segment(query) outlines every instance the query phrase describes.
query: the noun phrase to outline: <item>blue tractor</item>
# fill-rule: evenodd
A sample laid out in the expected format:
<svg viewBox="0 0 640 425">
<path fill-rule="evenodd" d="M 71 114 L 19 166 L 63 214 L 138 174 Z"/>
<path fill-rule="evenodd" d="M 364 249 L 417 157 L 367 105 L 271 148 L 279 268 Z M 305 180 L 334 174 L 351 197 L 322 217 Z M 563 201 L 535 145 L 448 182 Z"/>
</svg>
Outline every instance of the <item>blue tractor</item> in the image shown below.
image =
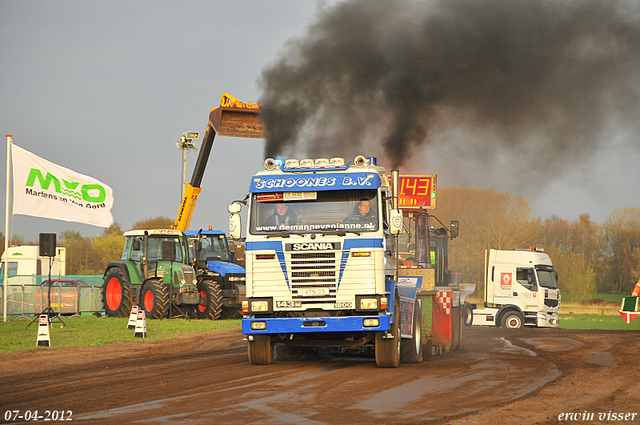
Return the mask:
<svg viewBox="0 0 640 425">
<path fill-rule="evenodd" d="M 200 293 L 200 301 L 196 309 L 196 316 L 203 319 L 216 319 L 241 318 L 241 302 L 246 299 L 246 270 L 238 264 L 235 252 L 230 249 L 225 233 L 221 231 L 209 229 L 210 230 L 190 230 L 184 232 L 188 239 L 190 247 L 193 251 L 194 265 L 198 275 L 198 289 Z"/>
</svg>

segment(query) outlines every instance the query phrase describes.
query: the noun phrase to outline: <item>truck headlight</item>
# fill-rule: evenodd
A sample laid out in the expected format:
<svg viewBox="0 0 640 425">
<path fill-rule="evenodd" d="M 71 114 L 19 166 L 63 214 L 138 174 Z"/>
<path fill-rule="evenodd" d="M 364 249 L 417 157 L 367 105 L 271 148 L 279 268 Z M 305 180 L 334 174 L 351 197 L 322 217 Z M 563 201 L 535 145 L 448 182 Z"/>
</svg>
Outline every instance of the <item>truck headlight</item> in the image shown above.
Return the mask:
<svg viewBox="0 0 640 425">
<path fill-rule="evenodd" d="M 253 312 L 265 312 L 269 310 L 269 303 L 265 300 L 258 300 L 256 301 L 251 301 L 251 306 L 250 310 Z"/>
<path fill-rule="evenodd" d="M 379 309 L 378 308 L 378 299 L 376 298 L 361 298 L 360 301 L 360 309 L 375 310 Z"/>
</svg>

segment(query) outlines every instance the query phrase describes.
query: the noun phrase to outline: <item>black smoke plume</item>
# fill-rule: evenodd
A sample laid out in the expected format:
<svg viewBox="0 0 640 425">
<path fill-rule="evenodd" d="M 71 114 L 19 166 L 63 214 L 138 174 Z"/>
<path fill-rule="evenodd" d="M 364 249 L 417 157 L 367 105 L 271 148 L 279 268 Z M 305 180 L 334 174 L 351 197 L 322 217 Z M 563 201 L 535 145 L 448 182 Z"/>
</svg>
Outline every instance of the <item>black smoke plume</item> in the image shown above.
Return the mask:
<svg viewBox="0 0 640 425">
<path fill-rule="evenodd" d="M 264 70 L 258 82 L 264 122 L 269 133 L 265 156 L 275 156 L 300 147 L 317 156 L 343 156 L 369 149 L 381 151 L 394 168 L 421 151 L 448 142 L 443 133 L 460 130 L 465 142 L 460 147 L 477 153 L 472 162 L 485 160 L 489 149 L 514 153 L 519 150 L 538 154 L 542 163 L 571 165 L 600 149 L 612 128 L 636 124 L 640 115 L 639 87 L 640 71 L 640 3 L 633 1 L 599 0 L 444 0 L 422 1 L 384 0 L 350 0 L 321 7 L 305 36 L 288 42 L 276 62 Z"/>
</svg>

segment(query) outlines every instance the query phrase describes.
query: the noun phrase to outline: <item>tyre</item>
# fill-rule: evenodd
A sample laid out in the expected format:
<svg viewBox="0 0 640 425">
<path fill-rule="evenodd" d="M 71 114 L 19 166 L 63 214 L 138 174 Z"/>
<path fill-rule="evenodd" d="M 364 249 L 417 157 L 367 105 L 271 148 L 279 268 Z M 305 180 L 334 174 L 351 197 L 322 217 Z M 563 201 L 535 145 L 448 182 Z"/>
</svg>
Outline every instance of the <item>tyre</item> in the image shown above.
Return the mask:
<svg viewBox="0 0 640 425">
<path fill-rule="evenodd" d="M 375 336 L 375 356 L 377 367 L 390 368 L 394 368 L 398 367 L 400 359 L 401 344 L 400 331 L 400 306 L 398 294 L 396 292 L 394 306 L 394 322 L 391 326 L 390 335 L 391 333 L 391 338 L 384 338 L 387 331 L 377 332 Z"/>
<path fill-rule="evenodd" d="M 105 273 L 102 294 L 105 313 L 108 317 L 127 317 L 130 313 L 132 305 L 131 289 L 123 271 L 117 267 L 112 267 Z"/>
<path fill-rule="evenodd" d="M 196 317 L 199 319 L 203 319 L 214 320 L 219 319 L 222 311 L 222 293 L 219 285 L 214 279 L 200 279 L 197 284 L 200 295 L 200 300 L 195 309 Z"/>
<path fill-rule="evenodd" d="M 248 340 L 248 353 L 249 363 L 253 365 L 268 365 L 272 363 L 274 357 L 273 353 L 275 348 L 271 344 L 270 335 L 253 335 L 253 340 Z"/>
<path fill-rule="evenodd" d="M 411 339 L 401 339 L 401 362 L 406 363 L 419 363 L 423 361 L 422 338 L 422 312 L 417 299 L 414 304 L 413 321 L 413 331 Z"/>
<path fill-rule="evenodd" d="M 231 319 L 229 320 L 237 319 L 241 319 L 242 315 L 239 308 L 237 307 L 224 307 L 223 305 L 220 317 L 220 319 Z"/>
<path fill-rule="evenodd" d="M 516 311 L 511 311 L 506 313 L 502 317 L 501 324 L 502 322 L 502 327 L 510 329 L 517 329 L 523 326 L 523 315 Z"/>
<path fill-rule="evenodd" d="M 471 304 L 465 304 L 465 306 L 463 312 L 463 317 L 464 325 L 467 326 L 472 326 L 473 320 L 473 308 Z"/>
<path fill-rule="evenodd" d="M 158 279 L 151 279 L 144 284 L 141 291 L 139 304 L 145 311 L 146 317 L 150 319 L 158 319 L 168 315 L 169 297 L 169 287 L 160 280 Z"/>
</svg>

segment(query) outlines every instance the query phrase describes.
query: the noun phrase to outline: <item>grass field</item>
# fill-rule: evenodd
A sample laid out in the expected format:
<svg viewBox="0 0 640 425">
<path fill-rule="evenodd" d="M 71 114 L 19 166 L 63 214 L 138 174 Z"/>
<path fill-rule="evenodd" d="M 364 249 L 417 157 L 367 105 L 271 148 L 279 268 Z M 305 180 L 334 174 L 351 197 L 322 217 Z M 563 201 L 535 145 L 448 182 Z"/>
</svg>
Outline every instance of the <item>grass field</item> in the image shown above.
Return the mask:
<svg viewBox="0 0 640 425">
<path fill-rule="evenodd" d="M 640 331 L 640 319 L 637 319 L 628 324 L 625 321 L 619 314 L 614 315 L 590 314 L 560 314 L 560 328 L 569 329 L 589 329 L 612 330 L 629 330 Z"/>
<path fill-rule="evenodd" d="M 100 346 L 120 341 L 128 341 L 141 343 L 170 338 L 179 334 L 198 333 L 205 333 L 223 329 L 240 328 L 240 320 L 220 320 L 216 321 L 175 319 L 169 320 L 147 320 L 147 338 L 134 337 L 134 331 L 127 328 L 128 318 L 97 318 L 93 316 L 85 316 L 83 317 L 62 317 L 66 327 L 61 327 L 61 323 L 57 319 L 53 319 L 53 327 L 49 328 L 52 347 Z M 30 321 L 24 320 L 13 320 L 5 323 L 0 321 L 0 353 L 12 352 L 22 349 L 47 349 L 47 347 L 37 347 L 38 320 L 29 326 Z"/>
<path fill-rule="evenodd" d="M 141 343 L 170 338 L 181 334 L 196 333 L 208 333 L 226 329 L 240 329 L 241 320 L 221 320 L 217 321 L 176 319 L 168 320 L 147 320 L 147 338 L 134 337 L 134 331 L 127 329 L 128 318 L 98 318 L 91 316 L 80 317 L 62 318 L 66 325 L 64 328 L 55 318 L 50 331 L 52 347 L 63 347 L 100 346 L 120 341 Z M 29 321 L 23 320 L 13 320 L 5 323 L 0 321 L 0 353 L 6 353 L 21 350 L 38 350 L 49 348 L 36 346 L 38 327 L 37 320 L 28 327 Z M 560 327 L 567 329 L 588 329 L 640 331 L 640 318 L 628 324 L 618 315 L 598 314 L 560 314 Z"/>
</svg>

